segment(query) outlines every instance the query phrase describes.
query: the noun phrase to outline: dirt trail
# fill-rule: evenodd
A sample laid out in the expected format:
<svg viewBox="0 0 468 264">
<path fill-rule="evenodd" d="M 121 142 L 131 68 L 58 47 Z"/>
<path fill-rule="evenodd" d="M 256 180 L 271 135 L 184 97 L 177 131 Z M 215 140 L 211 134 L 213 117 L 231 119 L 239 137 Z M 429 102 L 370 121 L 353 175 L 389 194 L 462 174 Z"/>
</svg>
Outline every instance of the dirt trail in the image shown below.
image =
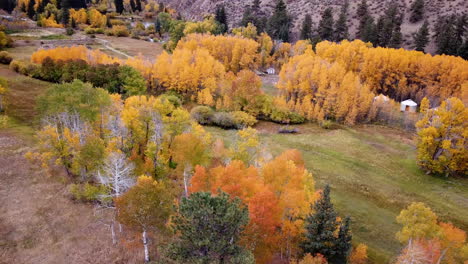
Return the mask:
<svg viewBox="0 0 468 264">
<path fill-rule="evenodd" d="M 31 142 L 22 139 L 10 131 L 0 130 L 0 264 L 13 263 L 32 264 L 45 263 L 49 264 L 76 263 L 133 263 L 126 254 L 121 254 L 126 250 L 112 246 L 110 234 L 106 226 L 102 225 L 95 217 L 91 205 L 76 203 L 69 199 L 66 185 L 58 181 L 60 173 L 54 173 L 54 177 L 48 177 L 36 166 L 22 156 L 30 150 Z"/>
</svg>

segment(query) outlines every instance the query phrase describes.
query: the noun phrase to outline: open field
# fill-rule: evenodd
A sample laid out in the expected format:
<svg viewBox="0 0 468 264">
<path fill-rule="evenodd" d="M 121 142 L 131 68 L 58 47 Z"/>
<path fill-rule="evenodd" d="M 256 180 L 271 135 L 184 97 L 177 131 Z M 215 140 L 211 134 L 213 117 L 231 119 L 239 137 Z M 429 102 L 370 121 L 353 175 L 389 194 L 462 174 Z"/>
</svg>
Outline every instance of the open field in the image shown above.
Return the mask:
<svg viewBox="0 0 468 264">
<path fill-rule="evenodd" d="M 44 92 L 51 84 L 50 83 L 31 78 L 12 71 L 6 65 L 0 65 L 0 76 L 8 81 L 9 89 L 11 92 L 7 94 L 6 98 L 7 104 L 7 111 L 8 115 L 17 119 L 20 121 L 30 125 L 34 124 L 37 113 L 35 108 L 37 96 Z"/>
<path fill-rule="evenodd" d="M 296 135 L 277 134 L 278 125 L 267 123 L 261 123 L 257 126 L 263 146 L 276 155 L 287 149 L 294 148 L 302 152 L 307 168 L 312 172 L 317 184 L 317 188 L 321 188 L 328 183 L 332 188 L 332 199 L 341 215 L 350 215 L 353 220 L 352 226 L 354 241 L 366 243 L 370 249 L 370 256 L 374 263 L 386 263 L 399 252 L 401 246 L 395 238 L 395 234 L 400 227 L 395 220 L 401 209 L 415 201 L 421 201 L 430 206 L 442 220 L 452 222 L 464 230 L 468 230 L 468 179 L 444 179 L 426 175 L 418 169 L 415 159 L 415 147 L 411 135 L 399 130 L 376 126 L 363 126 L 352 128 L 342 128 L 334 130 L 326 130 L 312 124 L 298 125 L 301 133 Z M 229 142 L 235 137 L 235 130 L 228 131 L 208 126 L 209 131 Z"/>
</svg>

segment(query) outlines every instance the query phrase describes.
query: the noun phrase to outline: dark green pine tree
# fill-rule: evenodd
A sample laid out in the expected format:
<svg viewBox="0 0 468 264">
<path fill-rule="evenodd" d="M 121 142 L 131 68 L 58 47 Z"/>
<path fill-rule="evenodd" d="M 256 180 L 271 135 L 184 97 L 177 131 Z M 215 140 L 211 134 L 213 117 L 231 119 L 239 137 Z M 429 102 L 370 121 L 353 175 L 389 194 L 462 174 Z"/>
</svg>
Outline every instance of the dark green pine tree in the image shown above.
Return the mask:
<svg viewBox="0 0 468 264">
<path fill-rule="evenodd" d="M 457 51 L 463 44 L 463 38 L 467 29 L 467 16 L 465 15 L 459 15 L 456 20 L 455 33 L 455 38 L 454 36 L 455 41 L 454 46 L 456 47 Z"/>
<path fill-rule="evenodd" d="M 457 55 L 463 58 L 463 59 L 468 60 L 468 37 L 467 35 L 466 39 L 463 44 L 459 49 L 457 53 L 459 54 Z"/>
<path fill-rule="evenodd" d="M 130 0 L 130 7 L 132 12 L 135 12 L 136 11 L 136 7 L 135 0 Z"/>
<path fill-rule="evenodd" d="M 278 0 L 274 10 L 273 14 L 268 21 L 267 30 L 269 34 L 272 38 L 281 40 L 284 42 L 289 42 L 289 32 L 290 24 L 291 20 L 287 11 L 287 7 L 283 0 Z"/>
<path fill-rule="evenodd" d="M 401 21 L 402 17 L 400 14 L 399 16 L 398 5 L 395 3 L 389 5 L 384 15 L 380 17 L 377 26 L 378 41 L 377 44 L 378 46 L 387 47 L 389 46 L 393 37 L 398 38 L 398 31 L 398 24 L 401 28 Z M 401 35 L 400 38 L 401 40 Z"/>
<path fill-rule="evenodd" d="M 3 0 L 1 1 L 0 2 L 0 9 L 2 9 L 9 13 L 11 13 L 13 9 L 14 9 L 16 5 L 16 1 L 14 0 Z"/>
<path fill-rule="evenodd" d="M 392 32 L 392 36 L 389 43 L 389 47 L 394 48 L 399 48 L 401 47 L 402 39 L 401 26 L 402 22 L 402 18 L 396 21 Z"/>
<path fill-rule="evenodd" d="M 37 14 L 42 14 L 45 10 L 45 8 L 49 2 L 49 0 L 42 0 L 39 4 L 37 10 Z"/>
<path fill-rule="evenodd" d="M 136 10 L 139 12 L 143 11 L 142 10 L 142 5 L 141 0 L 136 0 Z"/>
<path fill-rule="evenodd" d="M 26 13 L 27 12 L 27 8 L 25 2 L 22 2 L 21 6 L 20 7 L 21 12 Z"/>
<path fill-rule="evenodd" d="M 249 220 L 248 211 L 238 198 L 232 199 L 226 194 L 222 193 L 216 197 L 207 192 L 192 193 L 189 198 L 183 198 L 177 213 L 172 220 L 173 231 L 177 234 L 177 238 L 168 248 L 169 257 L 182 263 L 255 263 L 251 252 L 239 245 L 242 233 Z"/>
<path fill-rule="evenodd" d="M 161 22 L 159 18 L 160 17 L 157 17 L 155 23 L 155 30 L 158 34 L 160 38 L 162 35 L 162 29 Z"/>
<path fill-rule="evenodd" d="M 244 9 L 243 15 L 241 20 L 240 25 L 244 27 L 248 25 L 248 23 L 251 23 L 257 27 L 257 32 L 264 32 L 266 28 L 268 23 L 268 19 L 266 17 L 262 12 L 260 5 L 260 1 L 258 0 L 254 0 L 252 4 L 250 5 L 246 5 Z"/>
<path fill-rule="evenodd" d="M 116 8 L 116 12 L 120 14 L 124 11 L 124 9 L 123 0 L 114 0 L 114 3 Z"/>
<path fill-rule="evenodd" d="M 31 19 L 33 19 L 35 14 L 36 14 L 35 8 L 34 7 L 36 3 L 35 0 L 30 0 L 28 3 L 27 12 L 27 16 Z"/>
<path fill-rule="evenodd" d="M 70 0 L 61 0 L 61 10 L 62 12 L 61 21 L 63 25 L 68 25 L 70 19 L 70 15 L 69 10 L 71 7 L 71 5 Z"/>
<path fill-rule="evenodd" d="M 344 39 L 348 39 L 348 34 L 347 15 L 349 6 L 349 2 L 346 0 L 341 9 L 340 15 L 336 23 L 335 32 L 335 37 L 334 35 L 335 41 L 339 42 Z"/>
<path fill-rule="evenodd" d="M 425 10 L 425 0 L 415 0 L 412 4 L 410 8 L 410 17 L 409 19 L 411 23 L 415 23 L 420 21 L 423 19 Z"/>
<path fill-rule="evenodd" d="M 361 1 L 358 6 L 357 11 L 357 15 L 359 20 L 359 24 L 358 29 L 356 34 L 356 38 L 358 38 L 364 40 L 363 37 L 365 29 L 368 25 L 369 19 L 371 15 L 369 14 L 367 2 L 366 0 L 361 0 Z"/>
<path fill-rule="evenodd" d="M 459 45 L 457 42 L 457 23 L 458 19 L 456 15 L 452 15 L 448 17 L 439 17 L 436 23 L 434 31 L 435 33 L 435 41 L 437 49 L 436 53 L 441 54 L 452 55 L 456 55 L 458 52 Z"/>
<path fill-rule="evenodd" d="M 425 48 L 429 42 L 429 24 L 426 20 L 420 28 L 414 35 L 413 38 L 414 42 L 414 46 L 415 50 L 425 52 Z"/>
<path fill-rule="evenodd" d="M 366 20 L 362 26 L 360 39 L 365 42 L 369 42 L 376 46 L 378 41 L 378 29 L 377 31 L 378 25 L 376 25 L 373 17 L 369 15 L 368 15 Z"/>
<path fill-rule="evenodd" d="M 345 217 L 344 221 L 340 224 L 340 226 L 337 239 L 335 246 L 335 250 L 336 252 L 335 256 L 331 257 L 329 261 L 329 263 L 347 263 L 347 258 L 349 254 L 352 247 L 351 240 L 352 242 L 352 237 L 350 229 L 350 221 L 351 223 L 350 217 Z"/>
<path fill-rule="evenodd" d="M 333 31 L 334 24 L 333 15 L 333 11 L 331 7 L 329 7 L 323 12 L 322 17 L 319 23 L 317 31 L 321 39 L 324 40 L 332 41 L 334 36 L 334 29 Z"/>
<path fill-rule="evenodd" d="M 312 38 L 312 19 L 310 14 L 306 14 L 306 15 L 303 21 L 301 29 L 300 38 L 302 40 L 308 40 Z"/>
<path fill-rule="evenodd" d="M 301 247 L 304 253 L 309 253 L 313 255 L 320 253 L 328 260 L 337 255 L 335 244 L 337 239 L 335 235 L 338 225 L 337 218 L 337 214 L 335 211 L 330 199 L 330 187 L 327 185 L 324 189 L 323 193 L 320 199 L 316 201 L 312 208 L 314 213 L 309 214 L 305 221 L 305 229 L 306 227 L 305 239 L 301 245 Z"/>
<path fill-rule="evenodd" d="M 226 12 L 224 6 L 218 6 L 215 13 L 215 19 L 219 24 L 221 33 L 226 33 L 228 30 L 228 25 Z"/>
</svg>

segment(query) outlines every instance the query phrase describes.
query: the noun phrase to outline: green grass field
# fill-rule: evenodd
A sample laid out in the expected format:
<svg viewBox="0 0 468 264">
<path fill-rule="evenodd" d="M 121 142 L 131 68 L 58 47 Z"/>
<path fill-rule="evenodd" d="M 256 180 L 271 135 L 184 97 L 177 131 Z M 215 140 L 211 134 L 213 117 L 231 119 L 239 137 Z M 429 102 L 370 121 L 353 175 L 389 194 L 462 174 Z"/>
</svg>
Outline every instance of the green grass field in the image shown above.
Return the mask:
<svg viewBox="0 0 468 264">
<path fill-rule="evenodd" d="M 292 135 L 276 134 L 277 126 L 270 124 L 259 124 L 261 142 L 272 154 L 277 155 L 287 149 L 295 148 L 301 151 L 306 162 L 307 167 L 313 174 L 319 189 L 328 183 L 332 188 L 332 199 L 341 216 L 351 215 L 354 241 L 368 244 L 370 251 L 370 256 L 374 263 L 386 263 L 399 253 L 401 246 L 395 238 L 395 234 L 400 228 L 395 219 L 402 208 L 415 201 L 425 202 L 437 213 L 441 220 L 452 222 L 466 231 L 468 227 L 468 179 L 446 179 L 426 175 L 417 167 L 415 159 L 415 147 L 411 135 L 399 130 L 376 126 L 365 126 L 332 130 L 324 130 L 313 124 L 296 126 L 301 130 L 300 134 Z M 217 137 L 224 138 L 228 144 L 235 136 L 235 131 L 228 131 L 212 127 L 206 128 Z"/>
</svg>

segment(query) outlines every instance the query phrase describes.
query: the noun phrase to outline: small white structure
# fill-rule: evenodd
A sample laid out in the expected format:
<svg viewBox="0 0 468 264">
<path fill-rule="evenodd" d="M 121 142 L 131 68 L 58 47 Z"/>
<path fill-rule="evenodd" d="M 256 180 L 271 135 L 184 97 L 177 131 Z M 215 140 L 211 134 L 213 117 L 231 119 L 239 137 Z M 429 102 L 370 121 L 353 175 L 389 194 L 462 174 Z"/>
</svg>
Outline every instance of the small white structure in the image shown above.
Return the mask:
<svg viewBox="0 0 468 264">
<path fill-rule="evenodd" d="M 405 112 L 412 112 L 412 113 L 416 112 L 417 108 L 417 103 L 410 99 L 409 99 L 402 102 L 401 103 L 400 111 Z"/>
<path fill-rule="evenodd" d="M 271 67 L 267 69 L 267 73 L 270 75 L 274 75 L 276 72 L 274 68 Z"/>
<path fill-rule="evenodd" d="M 390 100 L 389 97 L 386 96 L 382 94 L 378 94 L 380 95 L 374 97 L 373 101 L 376 102 L 376 101 L 381 102 L 385 102 L 385 103 L 389 101 Z"/>
</svg>

